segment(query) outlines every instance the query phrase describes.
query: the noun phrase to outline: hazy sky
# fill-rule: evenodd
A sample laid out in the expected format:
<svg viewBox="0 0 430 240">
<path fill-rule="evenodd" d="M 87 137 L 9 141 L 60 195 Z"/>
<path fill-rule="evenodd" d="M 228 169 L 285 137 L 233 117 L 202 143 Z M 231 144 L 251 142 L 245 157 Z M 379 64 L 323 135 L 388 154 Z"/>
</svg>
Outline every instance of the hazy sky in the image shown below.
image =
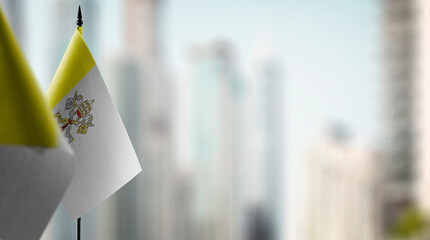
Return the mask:
<svg viewBox="0 0 430 240">
<path fill-rule="evenodd" d="M 230 41 L 235 47 L 240 70 L 246 78 L 251 74 L 255 52 L 262 44 L 269 45 L 285 66 L 288 121 L 289 155 L 300 148 L 326 123 L 335 120 L 348 126 L 352 133 L 360 139 L 367 141 L 377 136 L 378 86 L 377 72 L 378 68 L 378 51 L 378 14 L 376 0 L 362 0 L 358 1 L 342 0 L 321 1 L 317 0 L 221 0 L 213 1 L 191 0 L 164 0 L 162 12 L 162 31 L 163 50 L 168 68 L 178 79 L 182 77 L 185 65 L 185 48 L 193 43 L 221 39 Z M 44 53 L 48 47 L 45 39 L 54 33 L 49 32 L 56 20 L 52 20 L 53 5 L 60 0 L 50 0 L 41 5 L 42 1 L 27 1 L 29 5 L 25 10 L 26 20 L 29 24 L 26 29 L 31 39 L 32 46 L 25 49 L 33 69 L 45 88 L 53 74 L 42 67 L 46 57 Z M 121 50 L 121 22 L 123 17 L 121 1 L 115 0 L 98 1 L 101 46 L 96 60 L 105 56 L 108 52 Z M 74 31 L 71 25 L 70 37 Z M 63 16 L 68 19 L 75 16 Z M 74 19 L 69 21 L 73 24 Z"/>
<path fill-rule="evenodd" d="M 376 0 L 362 0 L 358 1 L 342 0 L 323 1 L 319 0 L 221 0 L 213 1 L 191 0 L 164 0 L 162 12 L 162 32 L 163 50 L 169 71 L 180 78 L 186 65 L 184 56 L 186 47 L 193 43 L 221 39 L 228 40 L 235 46 L 240 70 L 245 76 L 249 76 L 256 48 L 264 44 L 271 45 L 278 58 L 283 62 L 286 72 L 288 108 L 288 126 L 289 136 L 295 136 L 292 144 L 302 142 L 315 132 L 325 122 L 335 120 L 345 123 L 355 135 L 362 139 L 372 139 L 376 134 L 377 101 L 378 39 L 378 14 Z M 57 19 L 52 19 L 55 3 L 60 0 L 43 1 L 25 1 L 28 5 L 23 13 L 28 24 L 25 29 L 32 45 L 24 49 L 36 74 L 46 86 L 54 72 L 44 72 L 44 53 L 50 46 L 46 44 L 46 38 L 53 34 L 50 30 Z M 100 56 L 95 56 L 97 61 L 110 51 L 117 51 L 121 49 L 121 22 L 122 16 L 121 1 L 115 0 L 98 1 L 100 32 Z M 64 16 L 73 24 L 75 16 Z M 74 30 L 74 26 L 70 26 L 70 37 Z"/>
<path fill-rule="evenodd" d="M 184 60 L 185 47 L 192 43 L 209 41 L 215 39 L 225 39 L 234 44 L 242 72 L 250 74 L 255 49 L 263 43 L 271 43 L 275 53 L 284 64 L 286 69 L 287 92 L 290 133 L 294 135 L 310 134 L 324 122 L 334 120 L 345 123 L 357 137 L 366 139 L 375 135 L 375 120 L 377 112 L 377 81 L 376 77 L 377 63 L 377 45 L 378 17 L 377 6 L 374 0 L 351 1 L 343 0 L 320 1 L 316 0 L 288 1 L 226 0 L 212 1 L 183 0 L 179 1 L 169 1 L 165 3 L 163 33 L 165 51 L 168 61 L 175 72 L 180 73 L 186 64 Z"/>
</svg>

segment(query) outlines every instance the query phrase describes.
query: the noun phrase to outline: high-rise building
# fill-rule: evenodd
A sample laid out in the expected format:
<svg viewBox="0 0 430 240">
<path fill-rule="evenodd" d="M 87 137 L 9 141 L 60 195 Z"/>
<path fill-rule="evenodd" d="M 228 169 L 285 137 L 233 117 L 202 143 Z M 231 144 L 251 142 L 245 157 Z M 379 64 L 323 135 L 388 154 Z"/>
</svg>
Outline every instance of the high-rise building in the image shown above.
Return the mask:
<svg viewBox="0 0 430 240">
<path fill-rule="evenodd" d="M 191 156 L 194 172 L 192 199 L 193 203 L 192 210 L 193 239 L 204 240 L 221 240 L 237 239 L 238 229 L 238 220 L 236 211 L 238 202 L 237 183 L 237 165 L 241 154 L 238 147 L 241 141 L 239 132 L 241 119 L 239 110 L 241 98 L 241 80 L 237 74 L 235 66 L 232 48 L 228 43 L 219 41 L 208 44 L 195 45 L 190 48 L 189 57 L 189 77 L 191 89 L 191 122 Z"/>
<path fill-rule="evenodd" d="M 398 217 L 399 212 L 406 206 L 411 204 L 418 205 L 420 210 L 430 217 L 430 195 L 428 190 L 430 186 L 430 130 L 429 126 L 430 114 L 429 102 L 430 96 L 429 73 L 430 55 L 429 47 L 430 41 L 429 21 L 430 17 L 430 3 L 425 0 L 395 1 L 385 0 L 382 2 L 383 18 L 383 53 L 384 67 L 383 76 L 386 101 L 385 109 L 388 117 L 384 123 L 387 127 L 386 136 L 389 137 L 387 144 L 387 166 L 390 174 L 388 179 L 390 186 L 387 197 L 388 203 L 387 215 L 389 224 Z"/>
<path fill-rule="evenodd" d="M 124 41 L 128 54 L 137 60 L 140 71 L 139 108 L 135 110 L 139 113 L 139 138 L 138 150 L 143 172 L 137 178 L 138 190 L 138 206 L 136 210 L 138 215 L 138 236 L 143 239 L 150 240 L 164 240 L 175 239 L 172 235 L 173 216 L 173 185 L 174 175 L 173 168 L 174 164 L 173 145 L 173 130 L 172 117 L 174 108 L 174 90 L 170 79 L 161 67 L 162 59 L 160 52 L 160 38 L 158 30 L 160 26 L 160 13 L 163 1 L 157 0 L 125 0 L 124 5 Z"/>
<path fill-rule="evenodd" d="M 141 154 L 139 147 L 140 141 L 140 110 L 141 103 L 140 99 L 141 79 L 141 74 L 137 59 L 126 53 L 121 54 L 113 52 L 105 63 L 106 69 L 106 76 L 105 80 L 128 133 L 137 155 Z M 144 198 L 140 195 L 138 178 L 134 178 L 104 203 L 99 217 L 100 226 L 99 237 L 106 240 L 113 239 L 137 239 L 142 238 L 138 235 L 140 226 L 138 212 L 139 202 Z"/>
<path fill-rule="evenodd" d="M 423 0 L 416 0 L 416 26 L 415 24 L 416 34 L 416 66 L 417 70 L 415 88 L 415 103 L 414 114 L 415 118 L 416 148 L 417 152 L 416 157 L 416 165 L 415 169 L 416 177 L 416 197 L 417 203 L 421 210 L 423 210 L 427 217 L 430 218 L 430 132 L 430 60 L 430 2 Z"/>
<path fill-rule="evenodd" d="M 283 187 L 285 186 L 285 179 L 283 178 L 285 170 L 285 138 L 284 134 L 285 126 L 285 80 L 281 63 L 273 56 L 267 55 L 258 60 L 256 70 L 256 84 L 259 91 L 257 110 L 257 115 L 260 119 L 258 128 L 262 130 L 262 154 L 260 157 L 262 162 L 261 166 L 263 190 L 262 208 L 266 211 L 268 231 L 271 237 L 265 239 L 281 239 L 282 231 L 285 227 L 285 223 L 283 214 L 284 210 L 285 202 Z"/>
<path fill-rule="evenodd" d="M 303 196 L 302 200 L 303 207 L 300 212 L 299 235 L 298 239 L 305 240 L 332 240 L 336 239 L 349 240 L 378 240 L 383 239 L 383 194 L 382 189 L 383 173 L 381 169 L 382 160 L 380 154 L 370 149 L 354 146 L 346 140 L 347 136 L 342 128 L 336 127 L 324 134 L 309 151 L 308 155 L 303 164 L 304 168 L 303 175 Z"/>
<path fill-rule="evenodd" d="M 386 224 L 388 226 L 398 218 L 398 214 L 408 205 L 411 203 L 413 194 L 414 174 L 416 141 L 415 122 L 415 114 L 414 105 L 416 100 L 414 96 L 415 92 L 415 82 L 417 70 L 416 57 L 417 50 L 415 42 L 416 40 L 416 1 L 390 0 L 382 0 L 381 3 L 382 59 L 382 91 L 383 101 L 382 108 L 384 119 L 383 123 L 384 129 L 383 138 L 385 145 L 386 162 L 383 168 L 387 169 Z"/>
<path fill-rule="evenodd" d="M 245 170 L 240 173 L 245 184 L 240 188 L 244 189 L 246 211 L 245 230 L 246 239 L 281 239 L 286 225 L 284 216 L 285 206 L 284 190 L 285 182 L 284 176 L 285 168 L 285 135 L 284 131 L 285 117 L 285 81 L 282 64 L 275 56 L 270 46 L 262 45 L 257 48 L 253 76 L 248 83 L 246 94 L 246 120 L 243 141 L 246 148 L 246 159 L 240 168 Z"/>
</svg>

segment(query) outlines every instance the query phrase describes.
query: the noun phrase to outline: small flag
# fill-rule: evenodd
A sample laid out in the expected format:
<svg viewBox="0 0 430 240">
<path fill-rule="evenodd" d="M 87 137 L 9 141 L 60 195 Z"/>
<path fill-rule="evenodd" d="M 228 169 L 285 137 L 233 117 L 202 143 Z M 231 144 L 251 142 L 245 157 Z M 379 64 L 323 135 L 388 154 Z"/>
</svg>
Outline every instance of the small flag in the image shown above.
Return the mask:
<svg viewBox="0 0 430 240">
<path fill-rule="evenodd" d="M 76 173 L 62 201 L 65 208 L 73 219 L 79 218 L 110 196 L 138 174 L 142 170 L 128 135 L 120 117 L 92 55 L 78 30 L 76 30 L 72 38 L 46 94 L 50 105 L 63 135 L 74 151 L 77 159 Z"/>
<path fill-rule="evenodd" d="M 0 239 L 39 239 L 72 179 L 75 161 L 71 149 L 60 136 L 53 118 L 42 92 L 39 88 L 31 71 L 0 8 Z"/>
</svg>

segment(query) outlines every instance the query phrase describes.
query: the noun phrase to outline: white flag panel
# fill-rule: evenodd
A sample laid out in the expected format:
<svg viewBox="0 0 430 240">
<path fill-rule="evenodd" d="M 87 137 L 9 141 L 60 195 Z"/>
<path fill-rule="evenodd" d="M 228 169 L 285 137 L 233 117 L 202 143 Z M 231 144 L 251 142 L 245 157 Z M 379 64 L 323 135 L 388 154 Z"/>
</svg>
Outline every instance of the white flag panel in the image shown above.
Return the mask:
<svg viewBox="0 0 430 240">
<path fill-rule="evenodd" d="M 122 121 L 96 65 L 52 110 L 60 122 L 60 129 L 75 153 L 77 160 L 75 175 L 62 201 L 64 206 L 73 219 L 79 218 L 113 194 L 141 171 L 140 165 L 130 140 Z"/>
</svg>

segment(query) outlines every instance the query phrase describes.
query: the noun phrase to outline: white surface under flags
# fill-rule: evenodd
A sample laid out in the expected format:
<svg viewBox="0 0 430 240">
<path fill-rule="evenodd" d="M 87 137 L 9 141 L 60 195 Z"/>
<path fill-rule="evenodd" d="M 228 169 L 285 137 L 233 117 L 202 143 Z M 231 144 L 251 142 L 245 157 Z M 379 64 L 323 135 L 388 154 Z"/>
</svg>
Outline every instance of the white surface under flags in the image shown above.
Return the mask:
<svg viewBox="0 0 430 240">
<path fill-rule="evenodd" d="M 79 218 L 113 194 L 133 178 L 142 170 L 128 135 L 117 110 L 109 94 L 98 68 L 94 66 L 78 84 L 55 106 L 53 110 L 63 134 L 75 153 L 77 160 L 75 175 L 62 201 L 65 208 L 73 219 Z"/>
</svg>

